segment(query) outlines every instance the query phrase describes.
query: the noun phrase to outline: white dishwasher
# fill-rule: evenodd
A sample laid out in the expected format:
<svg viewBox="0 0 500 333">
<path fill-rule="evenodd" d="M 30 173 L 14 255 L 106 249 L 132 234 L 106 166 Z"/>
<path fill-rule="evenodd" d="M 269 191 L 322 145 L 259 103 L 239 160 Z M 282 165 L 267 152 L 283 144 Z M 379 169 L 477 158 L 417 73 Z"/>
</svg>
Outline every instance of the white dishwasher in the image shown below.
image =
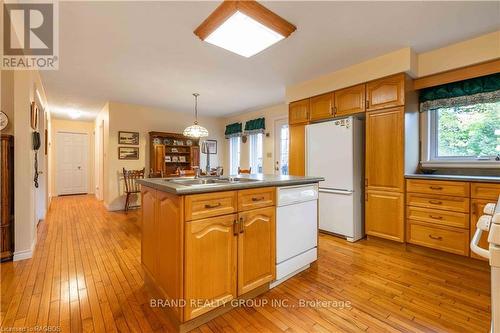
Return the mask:
<svg viewBox="0 0 500 333">
<path fill-rule="evenodd" d="M 290 186 L 277 188 L 276 243 L 276 280 L 270 285 L 273 287 L 281 283 L 292 276 L 309 267 L 317 258 L 318 216 L 318 184 L 307 184 L 309 185 Z"/>
</svg>

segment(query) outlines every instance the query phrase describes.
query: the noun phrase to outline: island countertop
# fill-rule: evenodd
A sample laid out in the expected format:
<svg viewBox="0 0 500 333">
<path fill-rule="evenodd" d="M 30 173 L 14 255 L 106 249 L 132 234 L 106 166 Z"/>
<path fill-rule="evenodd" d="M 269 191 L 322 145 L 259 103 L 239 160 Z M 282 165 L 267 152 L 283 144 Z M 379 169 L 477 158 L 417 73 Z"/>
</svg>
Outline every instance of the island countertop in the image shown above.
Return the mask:
<svg viewBox="0 0 500 333">
<path fill-rule="evenodd" d="M 296 176 L 274 175 L 240 175 L 232 177 L 252 179 L 256 181 L 231 182 L 219 184 L 198 185 L 194 186 L 188 186 L 171 182 L 168 180 L 183 179 L 182 177 L 176 178 L 147 178 L 137 180 L 137 183 L 161 191 L 180 195 L 215 192 L 253 188 L 266 187 L 278 186 L 276 187 L 298 185 L 316 183 L 324 180 L 324 177 Z M 186 179 L 193 178 L 191 177 L 186 177 Z"/>
</svg>

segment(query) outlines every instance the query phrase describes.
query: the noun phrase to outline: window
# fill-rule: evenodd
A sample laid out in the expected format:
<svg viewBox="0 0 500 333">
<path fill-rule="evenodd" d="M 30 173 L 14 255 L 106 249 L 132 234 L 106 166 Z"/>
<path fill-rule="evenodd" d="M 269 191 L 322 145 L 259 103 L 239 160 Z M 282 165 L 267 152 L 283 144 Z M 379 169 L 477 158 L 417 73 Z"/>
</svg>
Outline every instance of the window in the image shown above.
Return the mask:
<svg viewBox="0 0 500 333">
<path fill-rule="evenodd" d="M 251 170 L 252 173 L 261 174 L 263 173 L 263 133 L 258 133 L 256 134 L 251 134 L 249 137 L 250 148 L 249 151 L 249 158 Z"/>
<path fill-rule="evenodd" d="M 238 169 L 240 162 L 240 152 L 241 140 L 239 136 L 235 136 L 237 137 L 232 137 L 229 139 L 230 147 L 230 170 L 229 170 L 231 175 L 235 175 L 238 173 Z"/>
<path fill-rule="evenodd" d="M 283 125 L 280 129 L 280 148 L 279 165 L 281 166 L 281 170 L 280 171 L 282 175 L 288 175 L 289 146 L 289 129 L 288 125 Z"/>
<path fill-rule="evenodd" d="M 463 106 L 457 106 L 443 107 L 428 111 L 428 159 L 430 162 L 435 161 L 470 161 L 493 160 L 500 152 L 500 101 L 488 102 L 471 104 Z"/>
</svg>

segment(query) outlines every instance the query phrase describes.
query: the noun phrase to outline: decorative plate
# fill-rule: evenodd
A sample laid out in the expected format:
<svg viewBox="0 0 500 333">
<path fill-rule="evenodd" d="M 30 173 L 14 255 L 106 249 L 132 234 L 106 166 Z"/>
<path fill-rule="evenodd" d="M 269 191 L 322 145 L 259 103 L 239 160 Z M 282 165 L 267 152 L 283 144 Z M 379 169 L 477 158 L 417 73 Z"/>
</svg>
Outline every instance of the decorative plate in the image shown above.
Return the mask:
<svg viewBox="0 0 500 333">
<path fill-rule="evenodd" d="M 0 130 L 2 130 L 6 128 L 8 124 L 9 120 L 7 115 L 2 111 L 0 111 Z"/>
<path fill-rule="evenodd" d="M 186 143 L 188 146 L 192 146 L 192 141 L 191 140 L 187 140 Z"/>
<path fill-rule="evenodd" d="M 154 144 L 161 144 L 161 139 L 159 138 L 154 138 L 153 141 Z"/>
</svg>

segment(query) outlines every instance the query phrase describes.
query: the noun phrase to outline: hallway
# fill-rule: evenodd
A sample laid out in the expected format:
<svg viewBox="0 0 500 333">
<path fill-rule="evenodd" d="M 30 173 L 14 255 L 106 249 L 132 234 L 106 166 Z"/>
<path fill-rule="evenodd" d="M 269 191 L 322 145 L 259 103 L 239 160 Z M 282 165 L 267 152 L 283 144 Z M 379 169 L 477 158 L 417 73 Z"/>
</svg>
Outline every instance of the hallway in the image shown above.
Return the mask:
<svg viewBox="0 0 500 333">
<path fill-rule="evenodd" d="M 274 301 L 285 300 L 284 307 L 270 306 L 240 307 L 198 328 L 195 332 L 276 332 L 280 331 L 299 332 L 488 332 L 490 317 L 489 272 L 486 265 L 469 264 L 465 261 L 450 261 L 427 257 L 384 242 L 372 240 L 351 244 L 328 235 L 321 235 L 319 259 L 314 267 L 265 294 L 258 300 Z M 132 211 L 127 214 L 107 211 L 92 195 L 54 197 L 46 222 L 39 225 L 37 246 L 33 259 L 1 264 L 1 327 L 61 326 L 61 332 L 139 332 L 168 331 L 169 326 L 158 309 L 149 307 L 149 297 L 143 286 L 143 274 L 140 261 L 140 211 Z M 300 300 L 306 300 L 306 306 L 301 306 Z"/>
</svg>

